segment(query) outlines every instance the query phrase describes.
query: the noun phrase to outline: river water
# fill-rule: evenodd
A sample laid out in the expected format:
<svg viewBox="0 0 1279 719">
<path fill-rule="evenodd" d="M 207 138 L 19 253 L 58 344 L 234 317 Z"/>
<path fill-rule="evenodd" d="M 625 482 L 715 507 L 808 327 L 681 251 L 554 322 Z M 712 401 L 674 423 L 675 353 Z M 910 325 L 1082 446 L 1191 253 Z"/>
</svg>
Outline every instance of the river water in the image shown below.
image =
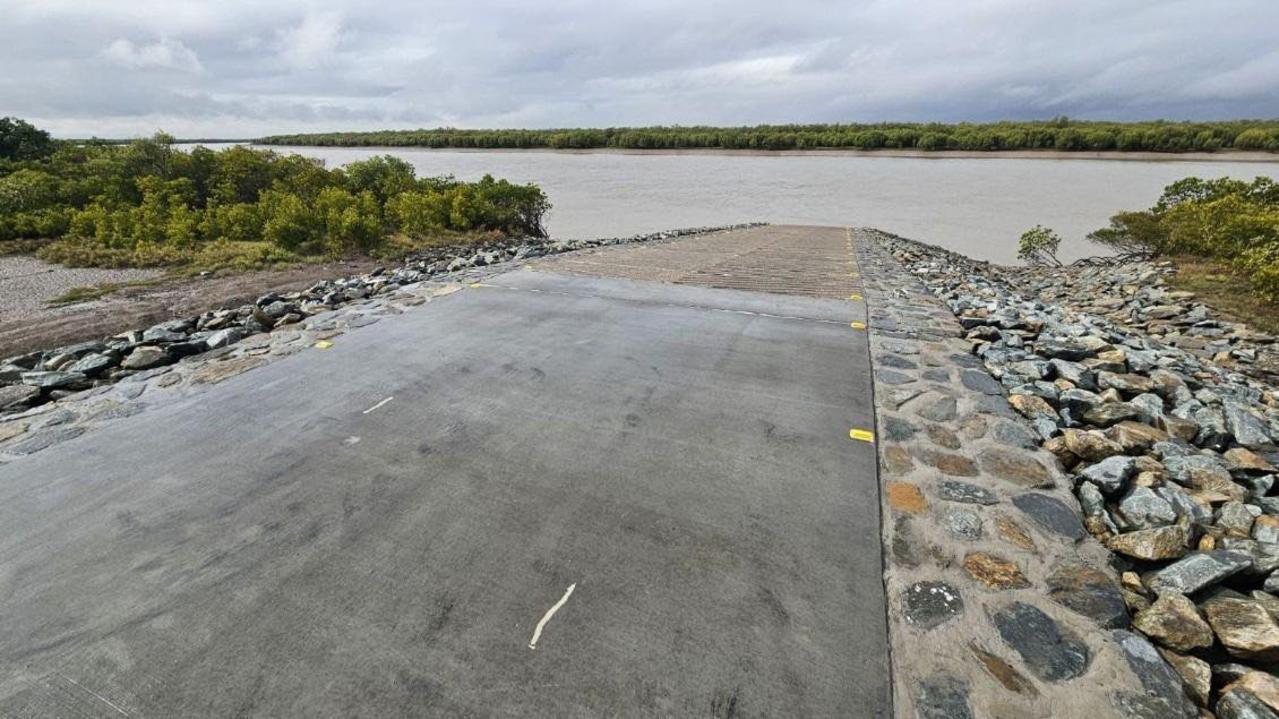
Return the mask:
<svg viewBox="0 0 1279 719">
<path fill-rule="evenodd" d="M 611 237 L 680 227 L 755 222 L 871 226 L 996 262 L 1013 263 L 1020 233 L 1038 223 L 1053 228 L 1064 238 L 1059 256 L 1066 261 L 1103 252 L 1083 238 L 1117 211 L 1150 207 L 1166 185 L 1185 176 L 1247 178 L 1262 174 L 1279 178 L 1279 162 L 985 158 L 921 158 L 827 154 L 684 154 L 523 151 L 465 151 L 416 149 L 274 148 L 321 158 L 331 167 L 388 152 L 412 162 L 420 176 L 448 174 L 471 181 L 487 173 L 521 183 L 532 182 L 544 188 L 554 206 L 546 221 L 550 233 L 557 238 Z"/>
</svg>

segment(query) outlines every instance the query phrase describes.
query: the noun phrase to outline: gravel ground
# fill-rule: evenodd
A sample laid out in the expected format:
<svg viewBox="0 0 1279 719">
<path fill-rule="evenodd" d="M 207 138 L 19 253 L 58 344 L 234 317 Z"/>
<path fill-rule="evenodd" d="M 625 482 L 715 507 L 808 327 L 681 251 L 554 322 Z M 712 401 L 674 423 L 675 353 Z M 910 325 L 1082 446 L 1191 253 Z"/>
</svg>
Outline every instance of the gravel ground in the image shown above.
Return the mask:
<svg viewBox="0 0 1279 719">
<path fill-rule="evenodd" d="M 157 270 L 73 268 L 50 264 L 29 256 L 1 256 L 0 261 L 0 322 L 20 320 L 49 312 L 48 303 L 72 288 L 150 279 L 161 276 L 164 272 Z"/>
</svg>

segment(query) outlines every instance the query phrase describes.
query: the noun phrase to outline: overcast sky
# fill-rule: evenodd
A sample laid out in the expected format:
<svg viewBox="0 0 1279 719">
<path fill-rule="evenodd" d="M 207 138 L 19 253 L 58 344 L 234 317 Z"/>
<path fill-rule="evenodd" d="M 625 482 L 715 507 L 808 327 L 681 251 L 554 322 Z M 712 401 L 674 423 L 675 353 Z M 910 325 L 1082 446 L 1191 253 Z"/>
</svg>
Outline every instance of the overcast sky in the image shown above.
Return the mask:
<svg viewBox="0 0 1279 719">
<path fill-rule="evenodd" d="M 439 2 L 428 0 L 208 0 L 0 0 L 0 114 L 25 117 L 63 136 L 136 136 L 162 129 L 184 137 L 244 137 L 278 132 L 421 127 L 530 127 L 847 121 L 1041 119 L 1059 114 L 1099 119 L 1279 117 L 1279 0 L 842 0 L 554 0 Z"/>
</svg>

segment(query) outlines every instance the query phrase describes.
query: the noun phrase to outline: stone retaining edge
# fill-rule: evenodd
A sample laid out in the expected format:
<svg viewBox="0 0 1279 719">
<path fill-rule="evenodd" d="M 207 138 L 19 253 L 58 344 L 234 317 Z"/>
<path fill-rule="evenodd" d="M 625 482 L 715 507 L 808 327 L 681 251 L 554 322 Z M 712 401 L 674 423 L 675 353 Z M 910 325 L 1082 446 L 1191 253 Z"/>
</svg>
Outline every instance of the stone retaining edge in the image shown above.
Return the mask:
<svg viewBox="0 0 1279 719">
<path fill-rule="evenodd" d="M 1182 692 L 1180 682 L 1146 639 L 1127 630 L 1128 615 L 1107 550 L 1084 531 L 1070 482 L 1036 440 L 1025 420 L 1011 409 L 1001 388 L 972 353 L 952 313 L 879 246 L 867 230 L 853 233 L 869 317 L 880 467 L 886 588 L 896 717 L 930 719 L 976 717 L 1193 717 L 1197 714 Z"/>
</svg>

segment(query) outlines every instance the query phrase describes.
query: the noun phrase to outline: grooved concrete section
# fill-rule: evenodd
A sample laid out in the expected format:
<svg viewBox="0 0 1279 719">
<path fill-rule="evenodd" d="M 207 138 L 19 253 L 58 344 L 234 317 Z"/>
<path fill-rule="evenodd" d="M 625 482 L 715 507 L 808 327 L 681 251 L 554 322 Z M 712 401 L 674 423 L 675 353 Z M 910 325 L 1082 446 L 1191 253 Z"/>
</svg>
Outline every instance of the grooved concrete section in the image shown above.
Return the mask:
<svg viewBox="0 0 1279 719">
<path fill-rule="evenodd" d="M 481 717 L 714 716 L 887 717 L 890 707 L 875 449 L 847 432 L 874 425 L 866 337 L 846 324 L 862 310 L 847 302 L 516 271 L 336 337 L 332 349 L 303 351 L 211 386 L 191 384 L 141 396 L 151 407 L 0 467 L 0 716 L 130 716 Z"/>
<path fill-rule="evenodd" d="M 556 272 L 663 281 L 681 284 L 844 300 L 857 291 L 858 284 L 851 271 L 847 229 L 838 227 L 762 226 L 692 237 L 672 242 L 617 246 L 547 258 L 535 264 L 536 268 Z"/>
</svg>

